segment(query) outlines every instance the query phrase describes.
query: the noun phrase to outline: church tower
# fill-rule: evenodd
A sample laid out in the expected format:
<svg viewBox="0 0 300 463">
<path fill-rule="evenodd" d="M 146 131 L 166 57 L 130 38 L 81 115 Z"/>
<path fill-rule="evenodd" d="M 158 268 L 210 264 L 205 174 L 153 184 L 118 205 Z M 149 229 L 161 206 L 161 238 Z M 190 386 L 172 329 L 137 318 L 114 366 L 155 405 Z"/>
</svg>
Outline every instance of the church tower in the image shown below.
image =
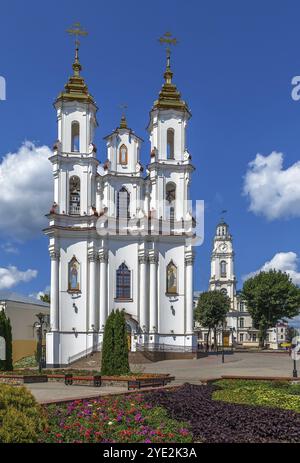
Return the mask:
<svg viewBox="0 0 300 463">
<path fill-rule="evenodd" d="M 170 65 L 170 55 L 168 52 L 166 69 L 164 75 L 164 83 L 158 97 L 154 104 L 150 113 L 150 121 L 148 127 L 148 131 L 150 136 L 151 150 L 151 159 L 148 167 L 152 190 L 152 194 L 150 207 L 155 213 L 157 218 L 162 218 L 166 220 L 170 218 L 179 221 L 186 218 L 187 214 L 191 213 L 188 206 L 189 190 L 191 175 L 194 169 L 191 163 L 191 157 L 186 148 L 186 130 L 191 114 L 186 102 L 181 99 L 181 95 L 176 86 L 172 81 L 173 75 Z"/>
<path fill-rule="evenodd" d="M 229 232 L 229 226 L 222 218 L 220 222 L 217 226 L 213 244 L 213 249 L 211 259 L 211 277 L 209 283 L 209 290 L 220 290 L 229 296 L 232 302 L 232 307 L 233 309 L 234 299 L 236 295 L 236 279 L 234 271 L 234 254 L 231 234 Z"/>
<path fill-rule="evenodd" d="M 194 170 L 186 145 L 186 131 L 191 112 L 173 82 L 169 49 L 163 86 L 151 110 L 148 131 L 150 138 L 150 160 L 145 170 L 141 163 L 140 154 L 143 140 L 129 127 L 124 113 L 117 128 L 105 137 L 106 149 L 97 159 L 94 135 L 97 124 L 97 106 L 82 76 L 78 53 L 77 40 L 73 67 L 73 73 L 54 103 L 57 114 L 58 134 L 50 161 L 53 167 L 54 189 L 54 202 L 49 214 L 49 226 L 44 230 L 50 241 L 51 277 L 50 331 L 47 335 L 47 367 L 65 366 L 88 354 L 102 349 L 105 324 L 110 313 L 116 309 L 124 311 L 126 323 L 129 350 L 173 351 L 183 355 L 193 352 L 196 341 L 193 329 L 193 251 L 194 223 L 189 196 L 191 177 Z M 166 34 L 163 42 L 169 43 L 175 40 Z M 84 32 L 77 28 L 72 33 L 79 35 Z"/>
</svg>

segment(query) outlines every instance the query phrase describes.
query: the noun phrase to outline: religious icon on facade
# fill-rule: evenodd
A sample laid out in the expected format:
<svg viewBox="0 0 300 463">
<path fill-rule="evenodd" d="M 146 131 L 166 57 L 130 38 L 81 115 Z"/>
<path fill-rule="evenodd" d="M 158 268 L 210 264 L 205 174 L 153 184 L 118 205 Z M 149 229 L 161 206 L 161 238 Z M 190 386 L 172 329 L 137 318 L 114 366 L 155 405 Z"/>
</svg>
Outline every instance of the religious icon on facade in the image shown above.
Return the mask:
<svg viewBox="0 0 300 463">
<path fill-rule="evenodd" d="M 80 291 L 80 265 L 75 256 L 73 256 L 73 257 L 69 264 L 69 276 L 68 287 L 69 291 Z"/>
<path fill-rule="evenodd" d="M 167 268 L 167 293 L 170 294 L 177 294 L 177 268 L 175 264 L 174 264 L 172 260 L 168 265 Z"/>
<path fill-rule="evenodd" d="M 119 157 L 119 163 L 123 165 L 126 165 L 127 163 L 127 147 L 124 145 L 123 144 L 120 148 Z"/>
</svg>

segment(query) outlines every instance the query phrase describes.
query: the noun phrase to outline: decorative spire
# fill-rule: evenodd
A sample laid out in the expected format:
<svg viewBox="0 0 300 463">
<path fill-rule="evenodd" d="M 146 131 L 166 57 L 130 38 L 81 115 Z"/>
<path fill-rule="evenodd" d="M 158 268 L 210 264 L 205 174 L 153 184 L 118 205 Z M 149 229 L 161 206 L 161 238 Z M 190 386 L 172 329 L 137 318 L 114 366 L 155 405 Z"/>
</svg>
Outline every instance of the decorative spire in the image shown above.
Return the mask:
<svg viewBox="0 0 300 463">
<path fill-rule="evenodd" d="M 120 127 L 122 129 L 127 129 L 127 123 L 125 115 L 123 114 L 121 118 Z"/>
<path fill-rule="evenodd" d="M 159 40 L 162 45 L 167 44 L 166 51 L 167 60 L 166 63 L 166 69 L 164 73 L 164 77 L 165 81 L 159 94 L 159 98 L 154 103 L 153 109 L 178 109 L 185 110 L 188 112 L 190 112 L 186 103 L 181 98 L 181 94 L 177 89 L 176 85 L 172 82 L 173 74 L 170 63 L 171 53 L 170 45 L 177 45 L 178 41 L 170 32 L 166 32 Z"/>
<path fill-rule="evenodd" d="M 125 112 L 127 108 L 127 106 L 126 104 L 122 104 L 121 106 L 120 104 L 120 108 L 123 110 L 122 113 L 120 125 L 120 127 L 118 128 L 122 129 L 126 129 L 128 128 L 127 125 L 126 115 Z"/>
<path fill-rule="evenodd" d="M 79 60 L 79 49 L 80 43 L 78 39 L 79 35 L 83 37 L 89 34 L 83 30 L 82 31 L 80 23 L 75 23 L 72 28 L 67 30 L 68 34 L 75 36 L 75 58 L 72 66 L 73 70 L 73 74 L 65 85 L 65 91 L 61 92 L 56 100 L 75 100 L 89 102 L 95 104 L 93 97 L 89 93 L 87 85 L 85 83 L 84 78 L 80 74 L 82 67 Z"/>
</svg>

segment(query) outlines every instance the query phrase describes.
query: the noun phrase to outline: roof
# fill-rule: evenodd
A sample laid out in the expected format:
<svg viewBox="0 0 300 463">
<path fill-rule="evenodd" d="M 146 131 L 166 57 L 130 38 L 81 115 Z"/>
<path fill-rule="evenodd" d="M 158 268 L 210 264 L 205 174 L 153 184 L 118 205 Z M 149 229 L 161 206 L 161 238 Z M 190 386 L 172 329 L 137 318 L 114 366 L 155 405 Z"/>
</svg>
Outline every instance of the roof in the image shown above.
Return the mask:
<svg viewBox="0 0 300 463">
<path fill-rule="evenodd" d="M 2 290 L 4 291 L 0 291 L 0 301 L 9 301 L 16 302 L 33 305 L 41 306 L 47 308 L 49 308 L 49 303 L 44 302 L 36 298 L 22 295 L 14 292 L 12 291 Z"/>
</svg>

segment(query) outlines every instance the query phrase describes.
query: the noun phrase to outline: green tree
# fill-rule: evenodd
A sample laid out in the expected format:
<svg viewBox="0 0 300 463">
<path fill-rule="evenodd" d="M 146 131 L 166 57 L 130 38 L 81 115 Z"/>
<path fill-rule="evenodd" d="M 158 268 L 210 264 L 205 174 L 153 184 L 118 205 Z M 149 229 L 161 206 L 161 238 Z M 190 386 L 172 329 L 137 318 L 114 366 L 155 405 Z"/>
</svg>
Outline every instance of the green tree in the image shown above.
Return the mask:
<svg viewBox="0 0 300 463">
<path fill-rule="evenodd" d="M 128 374 L 130 371 L 129 366 L 128 353 L 128 349 L 127 334 L 125 316 L 123 311 L 116 310 L 114 322 L 114 347 L 115 369 L 115 373 L 120 375 L 124 374 Z"/>
<path fill-rule="evenodd" d="M 125 316 L 123 311 L 116 310 L 112 312 L 107 319 L 105 326 L 104 333 L 102 353 L 101 375 L 117 375 L 128 374 L 130 371 L 128 357 L 128 349 Z"/>
<path fill-rule="evenodd" d="M 286 338 L 287 342 L 292 342 L 292 339 L 297 336 L 299 335 L 298 331 L 295 327 L 291 326 L 288 326 L 286 334 Z"/>
<path fill-rule="evenodd" d="M 50 294 L 48 293 L 44 293 L 46 294 L 40 295 L 40 300 L 42 301 L 50 304 Z"/>
<path fill-rule="evenodd" d="M 113 310 L 108 317 L 105 324 L 103 340 L 102 351 L 102 356 L 101 375 L 114 375 L 114 323 L 115 313 Z"/>
<path fill-rule="evenodd" d="M 292 318 L 299 313 L 300 305 L 300 289 L 293 283 L 291 278 L 287 273 L 275 270 L 271 270 L 267 272 L 263 271 L 245 281 L 242 292 L 242 296 L 246 303 L 249 312 L 252 318 L 254 327 L 259 330 L 259 343 L 260 347 L 264 347 L 268 329 L 275 326 L 281 320 L 285 318 Z"/>
<path fill-rule="evenodd" d="M 195 310 L 195 320 L 199 322 L 202 326 L 208 329 L 208 332 L 206 348 L 208 349 L 209 337 L 212 329 L 214 332 L 215 344 L 217 344 L 216 340 L 217 338 L 216 333 L 218 326 L 223 325 L 226 319 L 226 315 L 230 308 L 230 298 L 226 295 L 225 295 L 220 291 L 209 291 L 207 292 L 203 292 L 199 297 L 197 306 Z"/>
<path fill-rule="evenodd" d="M 9 371 L 13 370 L 12 353 L 12 331 L 11 327 L 10 320 L 6 315 L 3 309 L 1 312 L 0 310 L 0 336 L 4 338 L 5 339 L 6 351 L 6 359 L 4 360 L 0 360 L 0 370 L 5 370 Z"/>
</svg>

